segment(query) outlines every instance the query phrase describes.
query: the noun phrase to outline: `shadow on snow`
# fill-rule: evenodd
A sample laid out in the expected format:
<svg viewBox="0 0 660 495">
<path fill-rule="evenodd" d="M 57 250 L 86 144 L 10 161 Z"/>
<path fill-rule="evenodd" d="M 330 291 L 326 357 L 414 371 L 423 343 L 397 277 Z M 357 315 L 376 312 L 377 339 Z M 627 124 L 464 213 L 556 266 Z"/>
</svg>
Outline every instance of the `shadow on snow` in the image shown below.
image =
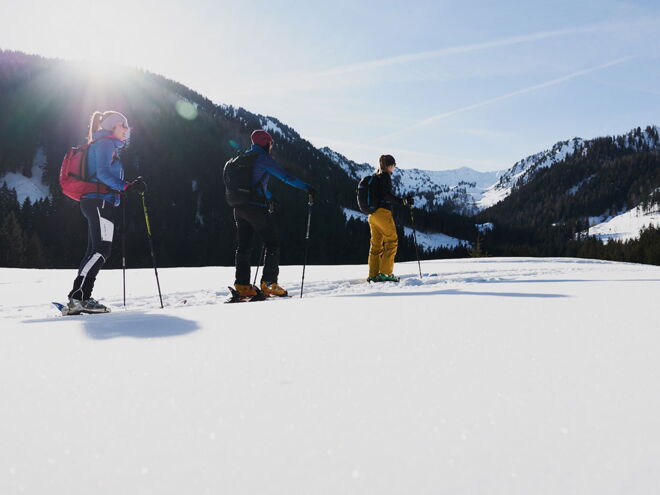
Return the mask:
<svg viewBox="0 0 660 495">
<path fill-rule="evenodd" d="M 24 323 L 38 323 L 43 322 L 54 323 L 75 320 L 83 322 L 85 332 L 89 338 L 97 340 L 104 340 L 121 337 L 128 337 L 141 339 L 174 337 L 187 334 L 199 329 L 197 322 L 170 315 L 138 312 L 126 312 L 95 315 L 85 315 L 64 317 L 60 319 L 52 319 L 28 320 Z"/>
<path fill-rule="evenodd" d="M 531 298 L 565 298 L 570 296 L 562 294 L 536 293 L 497 292 L 487 292 L 465 291 L 454 289 L 446 289 L 448 290 L 425 291 L 393 292 L 376 292 L 370 293 L 348 294 L 337 295 L 333 297 L 369 297 L 392 296 L 421 296 L 444 295 L 454 295 L 487 296 L 508 297 Z"/>
</svg>

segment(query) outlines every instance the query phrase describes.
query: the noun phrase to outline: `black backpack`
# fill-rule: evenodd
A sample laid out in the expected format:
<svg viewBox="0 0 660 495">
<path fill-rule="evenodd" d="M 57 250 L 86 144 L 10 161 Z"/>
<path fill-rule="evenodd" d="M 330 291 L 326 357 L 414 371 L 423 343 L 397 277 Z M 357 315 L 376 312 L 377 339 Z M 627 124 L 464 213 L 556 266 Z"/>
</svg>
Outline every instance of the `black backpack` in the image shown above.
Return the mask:
<svg viewBox="0 0 660 495">
<path fill-rule="evenodd" d="M 253 199 L 252 190 L 252 177 L 253 167 L 259 153 L 248 151 L 230 159 L 226 163 L 223 170 L 223 179 L 225 187 L 225 194 L 227 203 L 232 207 L 248 203 Z"/>
<path fill-rule="evenodd" d="M 376 196 L 377 182 L 379 179 L 377 175 L 373 174 L 374 175 L 366 176 L 360 180 L 357 190 L 357 201 L 360 211 L 365 214 L 370 214 L 376 211 L 378 207 L 378 200 Z"/>
</svg>

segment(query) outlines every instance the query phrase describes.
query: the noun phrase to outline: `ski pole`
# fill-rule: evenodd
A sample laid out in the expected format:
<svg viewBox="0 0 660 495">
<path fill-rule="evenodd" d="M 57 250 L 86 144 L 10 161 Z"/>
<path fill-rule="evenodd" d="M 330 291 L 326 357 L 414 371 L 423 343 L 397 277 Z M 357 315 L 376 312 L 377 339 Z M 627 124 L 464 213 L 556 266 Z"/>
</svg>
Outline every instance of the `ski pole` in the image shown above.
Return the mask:
<svg viewBox="0 0 660 495">
<path fill-rule="evenodd" d="M 255 274 L 254 278 L 253 285 L 256 285 L 257 278 L 260 267 L 262 262 L 265 263 L 265 244 L 262 244 L 262 248 L 260 256 L 258 260 L 258 265 Z"/>
<path fill-rule="evenodd" d="M 123 306 L 126 307 L 126 203 L 126 196 L 122 200 L 122 264 L 123 291 Z"/>
<path fill-rule="evenodd" d="M 308 201 L 308 210 L 307 227 L 305 240 L 304 255 L 303 271 L 302 276 L 300 296 L 302 299 L 303 293 L 306 264 L 307 264 L 308 246 L 308 242 L 310 235 L 310 231 L 312 211 L 314 202 L 313 195 L 310 193 Z"/>
<path fill-rule="evenodd" d="M 413 209 L 411 204 L 410 206 L 411 223 L 412 225 L 414 242 L 415 246 L 416 255 L 418 263 L 420 278 L 422 278 L 421 264 L 419 256 L 417 239 L 416 236 L 416 230 L 414 224 L 414 222 Z"/>
<path fill-rule="evenodd" d="M 154 267 L 155 273 L 159 296 L 161 308 L 162 310 L 163 308 L 162 296 L 157 269 L 156 260 L 154 250 L 150 225 L 144 192 L 140 193 L 144 214 L 150 249 L 152 259 Z"/>
</svg>

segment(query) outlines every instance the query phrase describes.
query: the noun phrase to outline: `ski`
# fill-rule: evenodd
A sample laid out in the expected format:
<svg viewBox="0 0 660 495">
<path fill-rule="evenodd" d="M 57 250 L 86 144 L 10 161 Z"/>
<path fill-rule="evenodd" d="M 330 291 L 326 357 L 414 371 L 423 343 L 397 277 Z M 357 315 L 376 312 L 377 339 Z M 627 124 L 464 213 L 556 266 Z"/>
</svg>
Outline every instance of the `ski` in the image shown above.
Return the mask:
<svg viewBox="0 0 660 495">
<path fill-rule="evenodd" d="M 69 312 L 68 306 L 64 304 L 62 304 L 58 302 L 52 302 L 52 305 L 59 311 L 62 316 L 74 316 L 82 314 L 81 312 Z"/>
</svg>

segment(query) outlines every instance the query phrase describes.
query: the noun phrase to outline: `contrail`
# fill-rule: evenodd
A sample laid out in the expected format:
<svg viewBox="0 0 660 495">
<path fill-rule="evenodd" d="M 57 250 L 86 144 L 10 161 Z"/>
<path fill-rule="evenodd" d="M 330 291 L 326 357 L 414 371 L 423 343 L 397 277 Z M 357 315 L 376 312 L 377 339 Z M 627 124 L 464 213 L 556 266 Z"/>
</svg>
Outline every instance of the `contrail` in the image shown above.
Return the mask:
<svg viewBox="0 0 660 495">
<path fill-rule="evenodd" d="M 566 81 L 597 71 L 624 63 L 640 56 L 630 56 L 611 61 L 607 63 L 588 68 L 548 81 L 525 88 L 521 89 L 477 103 L 442 113 L 429 117 L 414 124 L 371 140 L 370 142 L 376 142 L 422 127 L 451 116 L 479 108 L 507 99 L 523 94 L 528 93 L 548 87 L 560 84 Z"/>
<path fill-rule="evenodd" d="M 605 29 L 603 25 L 593 25 L 567 29 L 543 31 L 524 35 L 520 35 L 501 39 L 452 47 L 385 58 L 341 66 L 319 72 L 311 73 L 304 77 L 324 77 L 343 74 L 416 61 L 431 59 L 447 55 L 461 54 L 529 42 L 550 38 L 575 34 L 580 34 L 598 31 Z"/>
<path fill-rule="evenodd" d="M 474 52 L 537 41 L 551 38 L 611 30 L 623 26 L 630 27 L 630 24 L 622 23 L 603 23 L 571 28 L 536 32 L 483 42 L 450 47 L 440 49 L 407 54 L 339 66 L 321 71 L 306 73 L 265 81 L 261 84 L 245 88 L 231 94 L 238 95 L 246 95 L 261 91 L 271 91 L 275 88 L 287 91 L 295 91 L 300 90 L 301 85 L 315 85 L 318 80 L 334 76 L 350 74 L 405 63 L 428 60 L 444 56 Z M 639 25 L 657 21 L 645 19 Z"/>
</svg>

